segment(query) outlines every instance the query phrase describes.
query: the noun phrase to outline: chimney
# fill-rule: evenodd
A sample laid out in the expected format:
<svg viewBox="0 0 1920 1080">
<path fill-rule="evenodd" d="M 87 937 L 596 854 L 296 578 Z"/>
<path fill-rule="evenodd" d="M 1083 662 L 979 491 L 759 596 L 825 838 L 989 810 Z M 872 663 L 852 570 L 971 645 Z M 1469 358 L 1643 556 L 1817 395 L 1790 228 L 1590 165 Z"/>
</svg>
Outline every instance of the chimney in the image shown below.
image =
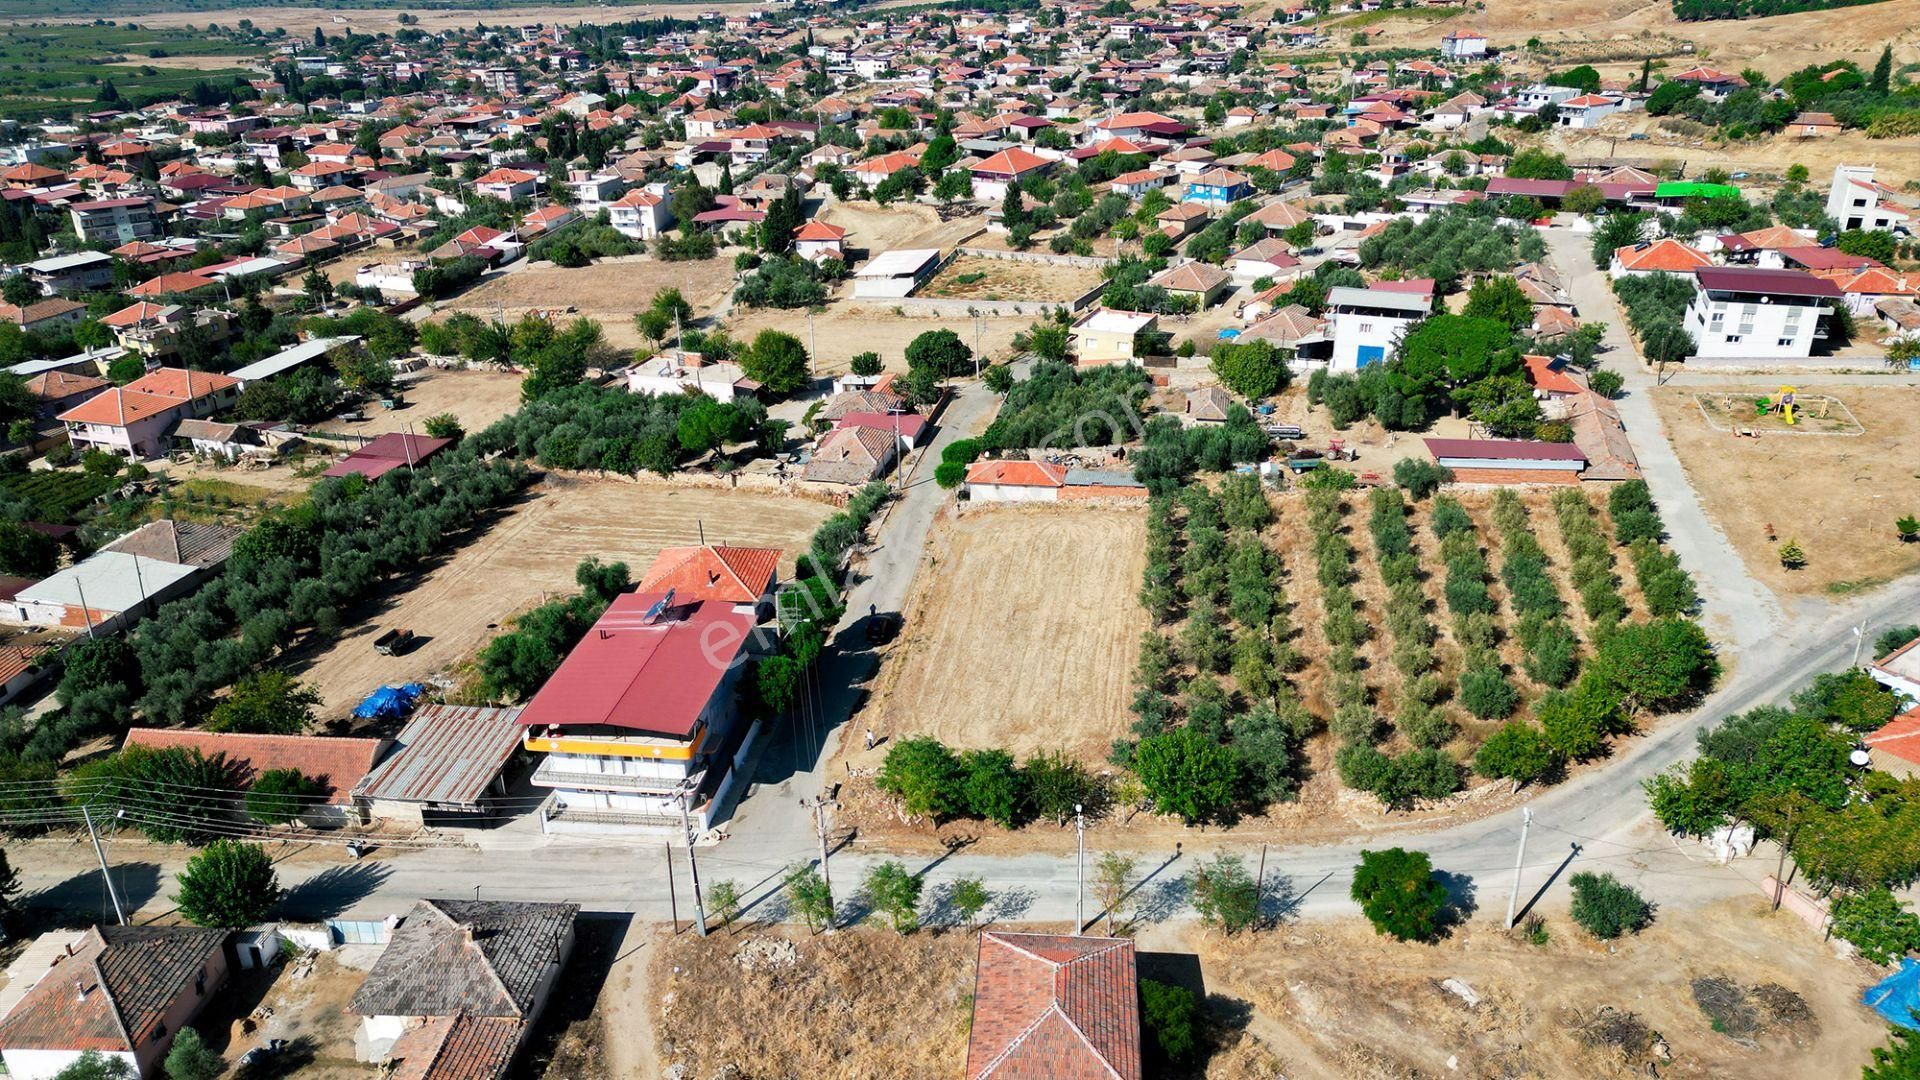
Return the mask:
<svg viewBox="0 0 1920 1080">
<path fill-rule="evenodd" d="M 76 980 L 76 1000 L 84 1002 L 87 996 L 88 990 L 85 982 L 80 980 Z"/>
<path fill-rule="evenodd" d="M 460 928 L 462 933 L 462 940 L 467 944 L 472 944 L 474 941 L 474 929 L 472 924 L 462 924 Z"/>
</svg>

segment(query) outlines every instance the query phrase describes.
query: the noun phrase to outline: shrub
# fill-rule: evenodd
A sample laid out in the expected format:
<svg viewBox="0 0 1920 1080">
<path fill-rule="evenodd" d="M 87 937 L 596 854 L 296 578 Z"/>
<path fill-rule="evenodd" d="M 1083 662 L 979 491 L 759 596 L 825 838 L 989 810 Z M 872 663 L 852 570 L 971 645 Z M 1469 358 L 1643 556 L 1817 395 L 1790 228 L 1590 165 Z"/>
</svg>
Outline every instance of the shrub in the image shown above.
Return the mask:
<svg viewBox="0 0 1920 1080">
<path fill-rule="evenodd" d="M 1448 903 L 1448 891 L 1434 876 L 1428 855 L 1422 852 L 1393 848 L 1378 852 L 1362 850 L 1360 863 L 1354 870 L 1351 894 L 1377 932 L 1404 941 L 1412 940 L 1425 941 L 1437 937 L 1440 917 Z"/>
<path fill-rule="evenodd" d="M 1232 810 L 1241 781 L 1241 764 L 1233 748 L 1213 740 L 1191 728 L 1181 728 L 1142 739 L 1134 754 L 1133 768 L 1158 810 L 1178 815 L 1189 825 L 1224 818 Z"/>
<path fill-rule="evenodd" d="M 959 765 L 964 772 L 963 795 L 967 811 L 972 816 L 989 820 L 1003 827 L 1010 828 L 1017 826 L 1024 798 L 1019 771 L 1012 756 L 1004 750 L 965 750 L 959 757 Z"/>
<path fill-rule="evenodd" d="M 1188 877 L 1194 907 L 1205 925 L 1234 933 L 1254 926 L 1259 920 L 1259 885 L 1248 872 L 1240 857 L 1222 851 L 1210 861 L 1197 864 Z"/>
<path fill-rule="evenodd" d="M 1518 705 L 1518 694 L 1504 674 L 1494 667 L 1482 667 L 1465 672 L 1460 679 L 1460 704 L 1481 720 L 1500 719 L 1511 714 Z"/>
<path fill-rule="evenodd" d="M 1865 891 L 1847 893 L 1836 898 L 1832 906 L 1834 934 L 1854 945 L 1865 959 L 1877 964 L 1890 964 L 1900 961 L 1910 952 L 1920 948 L 1920 919 L 1885 887 L 1876 887 Z"/>
<path fill-rule="evenodd" d="M 918 927 L 917 910 L 924 881 L 906 869 L 903 864 L 895 860 L 886 860 L 869 870 L 863 882 L 862 891 L 868 903 L 876 912 L 885 916 L 898 933 L 909 933 Z"/>
<path fill-rule="evenodd" d="M 1410 497 L 1416 500 L 1424 500 L 1453 478 L 1451 471 L 1435 462 L 1409 457 L 1397 462 L 1393 470 L 1394 482 L 1407 491 Z"/>
<path fill-rule="evenodd" d="M 1193 993 L 1185 988 L 1142 977 L 1139 981 L 1142 1026 L 1151 1039 L 1151 1045 L 1167 1062 L 1177 1064 L 1191 1060 L 1197 1048 L 1197 1006 Z"/>
<path fill-rule="evenodd" d="M 941 818 L 964 812 L 967 808 L 963 787 L 966 773 L 959 759 L 942 743 L 930 737 L 916 737 L 896 743 L 889 749 L 876 780 L 878 789 L 900 798 L 907 813 Z"/>
<path fill-rule="evenodd" d="M 1653 908 L 1635 889 L 1620 882 L 1611 873 L 1601 874 L 1582 872 L 1572 876 L 1569 881 L 1573 894 L 1571 913 L 1573 920 L 1597 938 L 1611 940 L 1626 934 L 1636 933 L 1651 922 Z"/>
<path fill-rule="evenodd" d="M 1020 770 L 1029 812 L 1033 817 L 1049 819 L 1062 824 L 1073 814 L 1075 806 L 1094 803 L 1101 792 L 1101 782 L 1089 772 L 1084 765 L 1059 750 L 1043 752 L 1028 759 Z"/>
<path fill-rule="evenodd" d="M 1534 782 L 1547 776 L 1559 768 L 1562 759 L 1544 732 L 1520 721 L 1511 721 L 1490 735 L 1481 745 L 1475 755 L 1474 769 L 1484 777 L 1511 779 L 1523 784 Z"/>
<path fill-rule="evenodd" d="M 294 768 L 268 769 L 256 779 L 247 793 L 245 804 L 248 816 L 265 824 L 285 824 L 296 820 L 307 810 L 313 807 L 316 800 L 325 794 L 325 785 Z"/>
</svg>

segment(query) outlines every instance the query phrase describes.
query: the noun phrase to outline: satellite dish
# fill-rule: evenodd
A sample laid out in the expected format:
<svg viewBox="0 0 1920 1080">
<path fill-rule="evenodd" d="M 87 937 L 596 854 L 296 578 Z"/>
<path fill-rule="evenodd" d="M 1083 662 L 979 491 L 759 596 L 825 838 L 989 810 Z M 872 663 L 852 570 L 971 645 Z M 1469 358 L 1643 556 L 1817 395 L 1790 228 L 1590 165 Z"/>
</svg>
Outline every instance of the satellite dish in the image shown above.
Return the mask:
<svg viewBox="0 0 1920 1080">
<path fill-rule="evenodd" d="M 1850 763 L 1857 767 L 1866 768 L 1871 764 L 1871 758 L 1868 750 L 1857 748 L 1851 751 L 1849 755 Z"/>
</svg>

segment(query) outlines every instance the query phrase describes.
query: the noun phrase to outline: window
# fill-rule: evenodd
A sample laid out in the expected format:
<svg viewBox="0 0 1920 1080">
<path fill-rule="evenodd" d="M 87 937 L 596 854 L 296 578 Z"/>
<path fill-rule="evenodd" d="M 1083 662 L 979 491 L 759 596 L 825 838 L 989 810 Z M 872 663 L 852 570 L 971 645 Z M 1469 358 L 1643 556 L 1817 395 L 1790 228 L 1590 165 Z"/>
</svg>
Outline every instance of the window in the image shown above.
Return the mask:
<svg viewBox="0 0 1920 1080">
<path fill-rule="evenodd" d="M 1791 337 L 1783 337 L 1778 339 L 1776 343 L 1778 347 L 1791 347 L 1795 339 Z"/>
<path fill-rule="evenodd" d="M 1726 336 L 1724 340 L 1728 343 L 1737 343 L 1742 340 L 1742 336 L 1738 334 L 1732 334 Z"/>
<path fill-rule="evenodd" d="M 1358 329 L 1360 333 L 1369 333 L 1373 332 L 1373 324 L 1369 322 L 1363 322 L 1359 324 Z"/>
<path fill-rule="evenodd" d="M 168 1028 L 164 1022 L 156 1025 L 151 1041 L 157 1043 L 165 1039 L 168 1034 Z"/>
</svg>

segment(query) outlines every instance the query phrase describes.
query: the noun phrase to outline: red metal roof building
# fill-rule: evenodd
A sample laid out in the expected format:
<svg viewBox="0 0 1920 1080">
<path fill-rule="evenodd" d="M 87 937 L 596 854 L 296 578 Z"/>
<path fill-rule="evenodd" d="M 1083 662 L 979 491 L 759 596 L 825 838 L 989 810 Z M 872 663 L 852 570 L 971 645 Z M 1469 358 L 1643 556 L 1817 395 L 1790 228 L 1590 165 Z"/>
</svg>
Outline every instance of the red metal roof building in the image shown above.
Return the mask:
<svg viewBox="0 0 1920 1080">
<path fill-rule="evenodd" d="M 1576 484 L 1589 463 L 1584 452 L 1574 444 L 1527 440 L 1426 438 L 1424 444 L 1436 462 L 1452 471 L 1457 482 L 1483 484 Z"/>
<path fill-rule="evenodd" d="M 329 468 L 321 475 L 329 477 L 360 475 L 370 480 L 376 479 L 397 468 L 417 466 L 451 445 L 453 440 L 395 432 L 380 435 Z"/>
<path fill-rule="evenodd" d="M 965 1075 L 970 1080 L 1138 1080 L 1142 1073 L 1135 947 L 1133 940 L 988 931 L 979 937 L 973 1017 Z"/>
</svg>

